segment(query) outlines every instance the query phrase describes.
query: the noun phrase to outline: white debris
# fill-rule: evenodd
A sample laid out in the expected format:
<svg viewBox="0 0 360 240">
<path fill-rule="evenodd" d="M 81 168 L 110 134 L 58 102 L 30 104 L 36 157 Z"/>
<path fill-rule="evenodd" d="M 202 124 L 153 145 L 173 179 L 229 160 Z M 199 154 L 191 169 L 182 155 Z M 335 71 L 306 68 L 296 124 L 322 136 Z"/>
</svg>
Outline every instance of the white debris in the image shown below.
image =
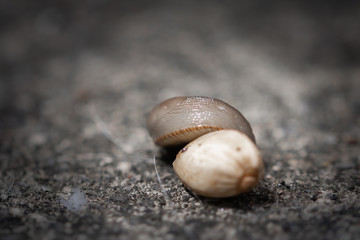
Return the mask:
<svg viewBox="0 0 360 240">
<path fill-rule="evenodd" d="M 71 195 L 68 200 L 66 200 L 62 198 L 60 198 L 60 204 L 61 204 L 67 208 L 69 210 L 73 212 L 78 212 L 85 208 L 87 204 L 87 200 L 85 194 L 78 188 L 74 188 Z"/>
</svg>

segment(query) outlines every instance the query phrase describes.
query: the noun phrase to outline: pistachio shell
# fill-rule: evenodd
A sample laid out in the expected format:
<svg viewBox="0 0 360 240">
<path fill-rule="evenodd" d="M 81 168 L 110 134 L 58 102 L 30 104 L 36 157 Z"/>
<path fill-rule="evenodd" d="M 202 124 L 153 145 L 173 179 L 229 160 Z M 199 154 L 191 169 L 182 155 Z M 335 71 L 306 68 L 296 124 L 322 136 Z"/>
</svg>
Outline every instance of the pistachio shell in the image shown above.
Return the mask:
<svg viewBox="0 0 360 240">
<path fill-rule="evenodd" d="M 221 130 L 206 134 L 189 143 L 178 153 L 173 164 L 174 170 L 184 184 L 197 194 L 208 197 L 228 197 L 237 195 L 248 190 L 257 185 L 263 176 L 264 168 L 262 160 L 258 149 L 254 143 L 249 137 L 237 130 Z"/>
</svg>

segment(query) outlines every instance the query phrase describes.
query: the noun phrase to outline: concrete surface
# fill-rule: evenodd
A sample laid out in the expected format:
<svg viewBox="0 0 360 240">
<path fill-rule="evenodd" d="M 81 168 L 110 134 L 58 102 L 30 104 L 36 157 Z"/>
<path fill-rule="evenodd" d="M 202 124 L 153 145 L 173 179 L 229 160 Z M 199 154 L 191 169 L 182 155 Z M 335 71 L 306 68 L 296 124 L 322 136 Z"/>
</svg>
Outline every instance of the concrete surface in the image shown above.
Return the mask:
<svg viewBox="0 0 360 240">
<path fill-rule="evenodd" d="M 238 3 L 234 1 L 103 1 L 0 1 L 0 168 L 0 239 L 20 239 L 360 239 L 360 233 L 360 56 L 360 6 L 354 1 L 305 4 L 301 1 L 251 1 Z M 195 196 L 180 183 L 171 166 L 174 155 L 161 150 L 152 143 L 145 127 L 146 114 L 154 105 L 167 98 L 180 95 L 199 95 L 219 98 L 239 109 L 251 123 L 266 165 L 265 178 L 257 188 L 237 197 L 226 199 L 210 199 Z M 154 155 L 164 191 L 159 185 L 153 163 Z"/>
</svg>

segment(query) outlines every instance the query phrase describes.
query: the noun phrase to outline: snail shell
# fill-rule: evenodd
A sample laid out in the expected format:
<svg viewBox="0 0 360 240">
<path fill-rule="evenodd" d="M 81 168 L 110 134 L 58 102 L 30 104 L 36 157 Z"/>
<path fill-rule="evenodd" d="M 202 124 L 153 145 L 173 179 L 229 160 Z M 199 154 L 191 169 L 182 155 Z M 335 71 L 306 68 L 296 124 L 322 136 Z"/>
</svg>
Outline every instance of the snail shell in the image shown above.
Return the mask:
<svg viewBox="0 0 360 240">
<path fill-rule="evenodd" d="M 262 160 L 258 149 L 252 140 L 244 134 L 236 130 L 221 130 L 206 134 L 196 139 L 188 144 L 178 153 L 173 165 L 175 171 L 183 183 L 196 193 L 203 196 L 220 198 L 234 196 L 246 191 L 257 185 L 263 176 L 264 168 Z"/>
<path fill-rule="evenodd" d="M 246 134 L 255 144 L 255 138 L 252 132 L 251 126 L 241 113 L 233 107 L 226 103 L 220 100 L 208 97 L 177 97 L 166 100 L 154 107 L 147 118 L 147 127 L 151 136 L 156 144 L 163 146 L 179 145 L 187 143 L 206 133 L 223 129 L 236 129 Z"/>
</svg>

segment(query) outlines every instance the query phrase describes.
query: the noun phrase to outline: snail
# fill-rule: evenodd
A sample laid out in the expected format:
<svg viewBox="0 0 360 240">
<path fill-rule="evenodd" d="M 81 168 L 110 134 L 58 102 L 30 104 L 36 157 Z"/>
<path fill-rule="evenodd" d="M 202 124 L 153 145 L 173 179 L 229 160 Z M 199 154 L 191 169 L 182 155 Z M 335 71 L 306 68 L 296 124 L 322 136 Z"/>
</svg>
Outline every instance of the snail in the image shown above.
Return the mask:
<svg viewBox="0 0 360 240">
<path fill-rule="evenodd" d="M 202 196 L 219 198 L 234 196 L 247 191 L 258 184 L 263 177 L 264 167 L 259 151 L 255 143 L 255 138 L 249 123 L 240 112 L 228 104 L 220 100 L 208 97 L 176 97 L 167 100 L 154 107 L 149 114 L 147 120 L 147 127 L 150 134 L 156 144 L 162 147 L 188 144 L 179 151 L 173 164 L 174 169 L 181 181 L 195 193 Z"/>
<path fill-rule="evenodd" d="M 155 143 L 164 147 L 175 145 L 179 145 L 187 143 L 208 132 L 224 129 L 237 129 L 247 135 L 251 140 L 255 142 L 255 138 L 252 132 L 251 126 L 241 113 L 233 107 L 222 101 L 214 98 L 206 97 L 174 97 L 163 102 L 154 107 L 147 118 L 147 128 Z"/>
</svg>

